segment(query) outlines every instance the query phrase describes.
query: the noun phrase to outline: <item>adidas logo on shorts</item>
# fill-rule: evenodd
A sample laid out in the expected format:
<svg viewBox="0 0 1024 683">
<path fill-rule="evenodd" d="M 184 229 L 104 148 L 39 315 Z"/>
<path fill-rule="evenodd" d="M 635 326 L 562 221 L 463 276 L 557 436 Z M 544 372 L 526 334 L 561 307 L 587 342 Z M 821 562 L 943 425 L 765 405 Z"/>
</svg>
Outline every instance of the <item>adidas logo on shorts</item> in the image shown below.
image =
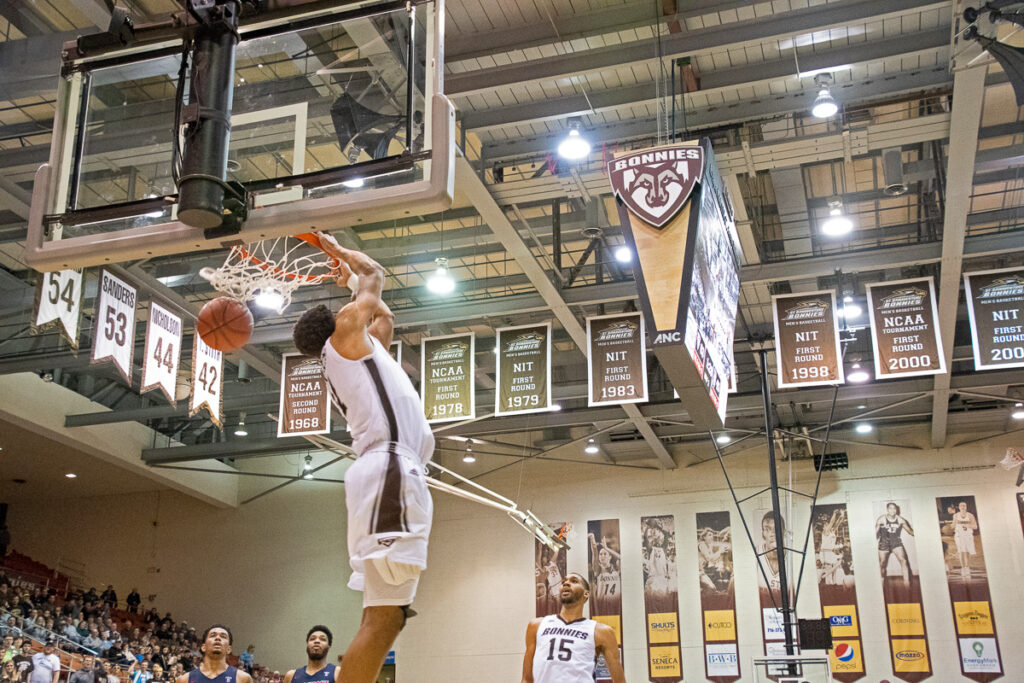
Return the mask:
<svg viewBox="0 0 1024 683">
<path fill-rule="evenodd" d="M 380 546 L 389 547 L 399 538 L 395 537 L 385 537 L 387 538 L 382 538 L 377 541 Z"/>
</svg>

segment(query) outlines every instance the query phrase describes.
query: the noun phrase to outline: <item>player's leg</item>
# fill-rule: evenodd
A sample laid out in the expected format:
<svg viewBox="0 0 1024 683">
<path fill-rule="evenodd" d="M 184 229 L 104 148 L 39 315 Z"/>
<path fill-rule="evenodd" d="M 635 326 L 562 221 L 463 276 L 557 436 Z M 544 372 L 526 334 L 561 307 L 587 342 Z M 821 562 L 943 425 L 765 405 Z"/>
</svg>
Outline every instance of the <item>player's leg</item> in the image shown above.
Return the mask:
<svg viewBox="0 0 1024 683">
<path fill-rule="evenodd" d="M 405 616 L 402 606 L 372 606 L 364 608 L 360 627 L 355 637 L 350 644 L 342 660 L 340 679 L 342 683 L 371 683 L 376 681 L 386 656 L 405 622 Z"/>
</svg>

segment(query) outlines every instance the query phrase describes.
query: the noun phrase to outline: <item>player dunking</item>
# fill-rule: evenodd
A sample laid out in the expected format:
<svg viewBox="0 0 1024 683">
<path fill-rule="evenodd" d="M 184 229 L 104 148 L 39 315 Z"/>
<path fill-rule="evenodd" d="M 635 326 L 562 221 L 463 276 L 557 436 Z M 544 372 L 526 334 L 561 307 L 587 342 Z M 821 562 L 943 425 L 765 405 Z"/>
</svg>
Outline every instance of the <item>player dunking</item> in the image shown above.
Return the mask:
<svg viewBox="0 0 1024 683">
<path fill-rule="evenodd" d="M 361 626 L 342 659 L 341 678 L 345 683 L 369 683 L 376 681 L 385 657 L 409 615 L 421 571 L 426 568 L 427 544 L 432 518 L 432 503 L 425 481 L 425 465 L 433 454 L 434 442 L 420 399 L 407 376 L 388 352 L 393 332 L 393 315 L 381 299 L 384 269 L 365 254 L 341 247 L 331 236 L 320 234 L 322 248 L 339 262 L 335 274 L 338 283 L 347 283 L 353 273 L 359 281 L 351 300 L 335 314 L 322 305 L 306 312 L 295 325 L 292 336 L 299 351 L 307 356 L 321 357 L 333 397 L 347 421 L 358 460 L 346 471 L 346 504 L 348 516 L 348 550 L 353 573 L 347 585 L 364 593 Z"/>
<path fill-rule="evenodd" d="M 338 683 L 340 669 L 332 663 L 327 662 L 327 656 L 333 643 L 333 635 L 327 626 L 315 625 L 308 631 L 306 641 L 307 663 L 305 667 L 288 671 L 283 683 Z"/>
<path fill-rule="evenodd" d="M 207 628 L 203 634 L 202 643 L 200 647 L 203 657 L 198 666 L 193 670 L 176 678 L 174 683 L 252 683 L 252 677 L 247 673 L 227 664 L 227 657 L 230 653 L 233 639 L 231 632 L 226 626 L 216 624 Z"/>
<path fill-rule="evenodd" d="M 596 658 L 602 654 L 613 683 L 626 683 L 621 665 L 616 637 L 611 627 L 583 617 L 583 607 L 590 596 L 590 587 L 586 579 L 576 573 L 570 573 L 562 580 L 560 593 L 561 607 L 558 614 L 532 620 L 526 630 L 526 652 L 524 657 L 522 683 L 593 683 Z"/>
</svg>

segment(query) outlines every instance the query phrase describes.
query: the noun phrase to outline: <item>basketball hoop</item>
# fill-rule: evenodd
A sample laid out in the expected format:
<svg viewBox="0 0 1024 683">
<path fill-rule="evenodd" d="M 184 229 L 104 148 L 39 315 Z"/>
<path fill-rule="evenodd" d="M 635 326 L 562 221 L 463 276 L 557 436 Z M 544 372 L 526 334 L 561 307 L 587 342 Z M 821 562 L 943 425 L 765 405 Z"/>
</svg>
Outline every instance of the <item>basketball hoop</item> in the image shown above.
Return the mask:
<svg viewBox="0 0 1024 683">
<path fill-rule="evenodd" d="M 200 275 L 211 283 L 216 290 L 227 296 L 244 302 L 260 297 L 259 305 L 277 310 L 280 315 L 290 303 L 292 294 L 299 286 L 322 283 L 333 278 L 332 271 L 336 264 L 320 248 L 316 233 L 304 233 L 299 235 L 275 238 L 233 247 L 223 265 L 216 269 L 207 267 L 200 270 Z M 308 248 L 309 244 L 317 248 L 311 253 Z"/>
<path fill-rule="evenodd" d="M 1012 470 L 1021 467 L 1024 463 L 1024 453 L 1019 449 L 1010 447 L 1006 449 L 1006 454 L 999 464 L 1006 470 Z"/>
</svg>

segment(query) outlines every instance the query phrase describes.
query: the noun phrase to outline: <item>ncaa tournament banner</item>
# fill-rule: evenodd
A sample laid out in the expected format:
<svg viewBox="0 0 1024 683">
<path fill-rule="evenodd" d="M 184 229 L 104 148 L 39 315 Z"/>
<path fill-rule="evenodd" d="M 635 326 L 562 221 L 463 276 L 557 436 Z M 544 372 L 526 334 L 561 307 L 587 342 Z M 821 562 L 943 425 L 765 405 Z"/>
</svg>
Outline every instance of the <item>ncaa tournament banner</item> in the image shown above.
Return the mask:
<svg viewBox="0 0 1024 683">
<path fill-rule="evenodd" d="M 698 561 L 705 658 L 705 674 L 707 679 L 719 683 L 730 683 L 740 678 L 740 668 L 738 648 L 734 577 L 730 515 L 728 511 L 715 512 L 698 512 L 696 516 Z"/>
<path fill-rule="evenodd" d="M 324 374 L 324 368 L 320 358 L 310 358 L 298 353 L 290 353 L 282 355 L 282 366 L 278 428 L 278 437 L 331 433 L 331 407 L 329 389 L 329 384 Z M 339 404 L 339 409 L 344 415 L 346 406 Z"/>
<path fill-rule="evenodd" d="M 127 383 L 131 386 L 135 327 L 135 311 L 137 300 L 137 290 L 105 269 L 100 275 L 99 294 L 95 307 L 93 345 L 91 363 L 97 363 L 108 360 L 112 361 Z"/>
<path fill-rule="evenodd" d="M 875 375 L 878 379 L 940 374 L 946 372 L 936 309 L 936 296 L 932 277 L 898 281 L 865 286 L 872 332 Z"/>
<path fill-rule="evenodd" d="M 64 270 L 52 272 L 43 273 L 37 287 L 35 299 L 35 314 L 31 327 L 31 332 L 36 335 L 55 325 L 59 328 L 60 333 L 71 349 L 76 355 L 78 350 L 84 276 L 81 270 Z"/>
<path fill-rule="evenodd" d="M 676 566 L 676 542 L 673 515 L 641 517 L 645 615 L 647 627 L 647 647 L 649 680 L 653 683 L 672 683 L 683 680 L 681 656 L 681 638 L 678 611 L 678 588 Z"/>
<path fill-rule="evenodd" d="M 611 627 L 616 635 L 621 663 L 623 649 L 621 551 L 619 519 L 593 520 L 587 522 L 588 540 L 588 579 L 591 585 L 590 618 Z M 595 671 L 595 681 L 602 683 L 612 680 L 602 655 L 599 654 Z"/>
<path fill-rule="evenodd" d="M 551 342 L 551 322 L 541 324 L 501 328 L 496 330 L 496 345 L 498 349 L 496 368 L 495 416 L 548 411 L 551 405 L 551 373 L 550 364 Z"/>
<path fill-rule="evenodd" d="M 223 363 L 223 355 L 221 351 L 209 347 L 201 338 L 199 334 L 194 334 L 194 341 L 192 379 L 192 388 L 189 405 L 189 416 L 192 417 L 205 407 L 210 415 L 210 419 L 219 429 L 223 429 L 222 409 Z"/>
<path fill-rule="evenodd" d="M 1024 367 L 1024 267 L 1000 270 L 966 273 L 964 279 L 976 370 L 981 370 Z"/>
<path fill-rule="evenodd" d="M 558 548 L 552 549 L 539 540 L 535 540 L 535 550 L 536 618 L 558 613 L 560 609 L 560 585 L 567 573 L 567 560 L 565 550 Z M 571 531 L 572 523 L 565 522 L 550 524 L 551 529 L 558 529 L 558 535 L 563 538 Z"/>
<path fill-rule="evenodd" d="M 613 405 L 648 401 L 644 320 L 642 314 L 638 312 L 587 318 L 588 380 L 588 406 Z"/>
<path fill-rule="evenodd" d="M 853 562 L 847 509 L 845 504 L 814 505 L 811 512 L 818 589 L 823 617 L 829 619 L 834 648 L 828 652 L 833 678 L 848 683 L 864 677 L 865 673 Z"/>
<path fill-rule="evenodd" d="M 183 331 L 181 318 L 153 300 L 150 304 L 147 326 L 140 395 L 158 387 L 172 405 L 176 405 L 175 394 Z"/>
<path fill-rule="evenodd" d="M 757 572 L 759 601 L 765 655 L 786 655 L 784 619 L 781 610 L 781 587 L 779 557 L 776 547 L 775 527 L 776 523 L 774 512 L 768 508 L 754 511 L 761 537 L 756 543 L 758 567 Z M 784 516 L 781 520 L 784 543 L 788 541 L 788 530 Z M 791 580 L 789 589 L 792 605 L 795 582 Z M 796 646 L 798 634 L 795 626 L 791 626 L 793 633 L 793 641 Z M 791 563 L 786 565 L 789 578 L 794 576 Z M 751 528 L 751 534 L 756 535 L 757 531 Z M 793 554 L 787 553 L 785 558 L 791 558 Z"/>
<path fill-rule="evenodd" d="M 829 290 L 791 295 L 772 296 L 772 306 L 776 344 L 777 375 L 779 388 L 784 388 L 843 383 L 845 380 L 837 318 L 835 314 L 835 293 Z"/>
<path fill-rule="evenodd" d="M 909 501 L 899 500 L 874 501 L 875 532 L 893 669 L 895 677 L 912 683 L 930 678 L 932 671 L 918 570 L 919 566 Z"/>
<path fill-rule="evenodd" d="M 976 504 L 974 496 L 936 497 L 936 502 L 947 580 L 959 650 L 961 672 L 966 678 L 983 683 L 1003 677 L 1003 670 L 985 561 Z"/>
<path fill-rule="evenodd" d="M 475 418 L 475 391 L 474 372 L 475 334 L 470 333 L 421 339 L 421 397 L 428 422 L 435 423 L 471 419 Z"/>
</svg>

